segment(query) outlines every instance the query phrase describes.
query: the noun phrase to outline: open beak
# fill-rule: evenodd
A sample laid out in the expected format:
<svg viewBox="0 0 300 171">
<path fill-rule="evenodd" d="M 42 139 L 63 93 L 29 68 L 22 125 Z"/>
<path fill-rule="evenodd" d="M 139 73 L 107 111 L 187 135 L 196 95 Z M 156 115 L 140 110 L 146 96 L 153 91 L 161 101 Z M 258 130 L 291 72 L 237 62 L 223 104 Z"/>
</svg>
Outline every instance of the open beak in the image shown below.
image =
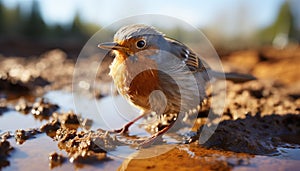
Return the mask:
<svg viewBox="0 0 300 171">
<path fill-rule="evenodd" d="M 123 49 L 126 48 L 117 43 L 113 42 L 104 42 L 106 43 L 101 43 L 97 46 L 102 49 L 113 50 Z"/>
</svg>

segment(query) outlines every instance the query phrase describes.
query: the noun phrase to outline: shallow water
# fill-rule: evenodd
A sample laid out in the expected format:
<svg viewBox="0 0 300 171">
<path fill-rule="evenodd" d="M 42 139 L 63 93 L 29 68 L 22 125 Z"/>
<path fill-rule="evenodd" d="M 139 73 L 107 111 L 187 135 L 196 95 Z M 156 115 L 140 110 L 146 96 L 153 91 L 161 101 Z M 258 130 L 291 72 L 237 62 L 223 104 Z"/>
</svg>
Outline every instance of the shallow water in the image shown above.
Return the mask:
<svg viewBox="0 0 300 171">
<path fill-rule="evenodd" d="M 27 140 L 24 144 L 20 145 L 16 144 L 14 140 L 10 140 L 11 144 L 14 148 L 13 152 L 11 153 L 9 159 L 11 165 L 2 169 L 4 170 L 45 170 L 50 169 L 48 157 L 51 152 L 55 151 L 62 154 L 66 157 L 66 153 L 58 148 L 56 143 L 49 137 L 44 134 L 40 135 L 37 135 L 36 138 L 31 139 Z M 100 169 L 107 170 L 116 170 L 119 166 L 121 164 L 121 160 L 110 155 L 111 160 L 103 161 L 103 162 L 81 165 L 77 164 L 73 164 L 68 161 L 59 166 L 55 167 L 55 170 L 73 170 L 77 169 L 90 170 Z"/>
<path fill-rule="evenodd" d="M 134 117 L 138 116 L 138 111 L 125 102 L 120 96 L 112 97 L 105 97 L 99 100 L 78 95 L 75 95 L 75 104 L 71 93 L 60 91 L 51 91 L 44 96 L 51 102 L 60 106 L 59 111 L 66 111 L 73 110 L 77 113 L 81 114 L 83 118 L 88 118 L 94 120 L 91 129 L 95 130 L 99 128 L 111 130 L 119 127 Z M 172 158 L 177 158 L 178 154 L 187 154 L 188 157 L 181 159 L 186 161 L 193 160 L 201 160 L 206 157 L 206 160 L 216 160 L 201 154 L 204 149 L 193 147 L 192 151 L 189 145 L 182 145 L 179 147 L 173 144 L 159 146 L 148 150 L 137 151 L 136 149 L 125 146 L 118 147 L 116 151 L 108 153 L 108 160 L 100 162 L 96 162 L 85 164 L 73 164 L 68 161 L 61 165 L 55 168 L 55 170 L 72 170 L 76 169 L 81 170 L 116 170 L 121 166 L 129 170 L 133 167 L 130 164 L 134 159 L 140 156 L 146 156 L 146 159 L 140 159 L 141 165 L 136 165 L 142 168 L 143 161 L 153 161 L 162 162 L 159 158 L 161 154 L 168 154 L 169 158 L 167 163 L 171 171 L 176 164 Z M 18 145 L 13 138 L 9 139 L 10 143 L 14 148 L 8 159 L 11 164 L 7 167 L 1 169 L 5 170 L 45 170 L 50 169 L 48 159 L 49 153 L 55 151 L 66 156 L 65 152 L 57 148 L 57 143 L 44 134 L 38 134 L 32 139 L 27 140 L 24 144 Z M 259 155 L 255 156 L 245 154 L 242 158 L 248 162 L 239 163 L 239 158 L 234 155 L 224 155 L 223 152 L 213 151 L 219 160 L 223 160 L 233 166 L 233 170 L 297 170 L 300 165 L 300 150 L 299 145 L 286 144 L 288 148 L 278 148 L 278 153 L 272 155 L 264 156 Z M 7 131 L 13 132 L 17 129 L 38 128 L 48 121 L 44 120 L 38 120 L 31 114 L 25 115 L 11 109 L 0 116 L 0 134 Z M 135 124 L 130 130 L 134 135 L 143 136 L 150 136 L 147 132 Z M 172 141 L 170 137 L 167 137 L 168 142 Z"/>
</svg>

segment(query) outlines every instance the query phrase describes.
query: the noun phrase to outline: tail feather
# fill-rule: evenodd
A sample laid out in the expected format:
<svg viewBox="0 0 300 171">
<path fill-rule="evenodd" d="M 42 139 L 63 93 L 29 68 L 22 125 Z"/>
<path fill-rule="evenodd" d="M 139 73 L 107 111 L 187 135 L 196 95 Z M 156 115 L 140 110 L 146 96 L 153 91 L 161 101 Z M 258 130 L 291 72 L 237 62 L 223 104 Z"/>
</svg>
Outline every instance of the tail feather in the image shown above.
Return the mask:
<svg viewBox="0 0 300 171">
<path fill-rule="evenodd" d="M 249 81 L 253 80 L 256 80 L 257 78 L 252 75 L 248 74 L 244 74 L 233 72 L 226 73 L 222 73 L 217 71 L 209 70 L 209 74 L 215 78 L 217 79 L 221 79 L 225 80 L 223 79 L 229 80 L 235 83 L 240 83 Z"/>
</svg>

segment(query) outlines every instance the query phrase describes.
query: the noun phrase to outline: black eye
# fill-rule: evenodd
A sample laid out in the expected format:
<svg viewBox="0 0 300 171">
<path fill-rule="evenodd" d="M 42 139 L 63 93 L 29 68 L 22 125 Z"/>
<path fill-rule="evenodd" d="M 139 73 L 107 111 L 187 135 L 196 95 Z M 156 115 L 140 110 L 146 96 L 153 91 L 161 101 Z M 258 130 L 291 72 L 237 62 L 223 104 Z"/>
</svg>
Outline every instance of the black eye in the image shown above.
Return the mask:
<svg viewBox="0 0 300 171">
<path fill-rule="evenodd" d="M 139 40 L 139 42 L 138 40 L 136 44 L 137 48 L 141 49 L 144 48 L 146 44 L 145 40 Z"/>
</svg>

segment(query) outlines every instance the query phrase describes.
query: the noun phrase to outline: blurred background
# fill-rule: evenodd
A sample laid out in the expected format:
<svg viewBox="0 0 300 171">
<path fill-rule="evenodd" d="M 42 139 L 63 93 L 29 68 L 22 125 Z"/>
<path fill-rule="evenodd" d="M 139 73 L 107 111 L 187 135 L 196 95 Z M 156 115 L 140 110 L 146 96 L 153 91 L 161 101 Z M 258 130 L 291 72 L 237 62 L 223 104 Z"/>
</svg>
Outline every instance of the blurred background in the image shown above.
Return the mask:
<svg viewBox="0 0 300 171">
<path fill-rule="evenodd" d="M 158 14 L 167 15 L 181 19 L 190 23 L 204 32 L 204 33 L 212 43 L 218 52 L 228 52 L 236 50 L 251 49 L 260 47 L 264 45 L 271 45 L 277 48 L 283 48 L 290 44 L 298 44 L 300 37 L 300 1 L 296 0 L 253 0 L 249 1 L 243 0 L 223 0 L 201 1 L 196 0 L 182 1 L 167 0 L 165 1 L 155 0 L 142 2 L 138 0 L 127 1 L 117 0 L 88 0 L 84 1 L 74 0 L 0 0 L 0 53 L 6 56 L 30 56 L 38 55 L 45 51 L 55 48 L 59 48 L 63 50 L 70 56 L 76 58 L 81 49 L 87 40 L 96 32 L 100 29 L 122 18 L 142 14 Z M 168 23 L 168 25 L 162 25 L 168 32 L 170 36 L 175 35 L 178 37 L 188 37 L 192 39 L 192 33 L 188 32 L 172 23 Z"/>
</svg>

